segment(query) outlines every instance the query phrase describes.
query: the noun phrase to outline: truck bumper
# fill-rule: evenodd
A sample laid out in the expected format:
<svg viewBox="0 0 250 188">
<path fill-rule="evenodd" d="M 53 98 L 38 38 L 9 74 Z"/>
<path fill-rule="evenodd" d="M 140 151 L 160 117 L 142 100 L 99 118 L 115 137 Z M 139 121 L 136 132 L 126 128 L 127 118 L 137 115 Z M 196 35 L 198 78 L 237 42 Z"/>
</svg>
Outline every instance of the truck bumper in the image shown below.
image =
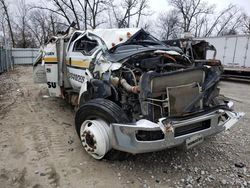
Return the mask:
<svg viewBox="0 0 250 188">
<path fill-rule="evenodd" d="M 133 124 L 111 124 L 112 134 L 111 142 L 112 144 L 112 148 L 134 154 L 150 152 L 157 151 L 187 143 L 187 141 L 197 136 L 201 139 L 218 133 L 228 129 L 232 127 L 243 115 L 245 114 L 241 112 L 239 113 L 220 109 L 200 116 L 178 121 L 166 122 L 166 118 L 161 118 L 158 123 L 151 122 L 145 119 L 140 120 Z M 157 133 L 159 138 L 155 137 L 146 136 L 148 135 L 152 135 Z M 195 145 L 194 141 L 191 145 Z"/>
</svg>

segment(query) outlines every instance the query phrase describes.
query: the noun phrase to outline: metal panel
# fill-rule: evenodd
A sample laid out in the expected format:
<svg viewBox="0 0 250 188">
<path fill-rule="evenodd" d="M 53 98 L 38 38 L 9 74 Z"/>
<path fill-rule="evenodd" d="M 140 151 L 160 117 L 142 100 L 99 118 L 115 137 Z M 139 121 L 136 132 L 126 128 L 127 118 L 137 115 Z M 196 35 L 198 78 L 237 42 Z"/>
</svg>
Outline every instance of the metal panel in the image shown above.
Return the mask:
<svg viewBox="0 0 250 188">
<path fill-rule="evenodd" d="M 245 56 L 244 67 L 246 67 L 250 68 L 250 36 L 248 36 L 247 39 L 246 51 Z"/>
<path fill-rule="evenodd" d="M 222 64 L 227 67 L 234 68 L 238 68 L 243 67 L 250 68 L 250 35 L 233 35 L 229 36 L 216 37 L 202 38 L 196 38 L 199 40 L 205 40 L 211 44 L 214 45 L 217 50 L 217 59 L 221 60 Z M 212 58 L 209 55 L 208 53 L 208 58 Z"/>
<path fill-rule="evenodd" d="M 214 45 L 217 51 L 217 53 L 216 58 L 220 60 L 221 60 L 222 63 L 224 63 L 224 57 L 225 49 L 226 41 L 224 37 L 222 38 L 208 38 L 210 39 L 205 38 L 203 39 Z M 208 53 L 207 56 L 207 58 L 212 59 L 213 57 L 213 51 L 212 53 Z"/>
<path fill-rule="evenodd" d="M 33 62 L 38 54 L 39 50 L 40 49 L 32 48 L 13 48 L 12 51 L 12 55 L 14 60 L 14 64 L 33 64 Z"/>
<path fill-rule="evenodd" d="M 224 54 L 223 64 L 227 66 L 234 66 L 234 61 L 235 51 L 237 43 L 237 38 L 235 37 L 226 37 L 226 42 Z M 218 53 L 220 53 L 219 51 Z"/>
<path fill-rule="evenodd" d="M 2 73 L 9 70 L 13 69 L 13 63 L 11 55 L 11 50 L 2 48 L 0 48 L 0 73 Z"/>
<path fill-rule="evenodd" d="M 236 45 L 234 57 L 233 66 L 238 67 L 243 67 L 244 65 L 246 50 L 247 46 L 247 42 L 248 42 L 246 37 L 240 36 L 238 37 L 237 38 Z"/>
</svg>

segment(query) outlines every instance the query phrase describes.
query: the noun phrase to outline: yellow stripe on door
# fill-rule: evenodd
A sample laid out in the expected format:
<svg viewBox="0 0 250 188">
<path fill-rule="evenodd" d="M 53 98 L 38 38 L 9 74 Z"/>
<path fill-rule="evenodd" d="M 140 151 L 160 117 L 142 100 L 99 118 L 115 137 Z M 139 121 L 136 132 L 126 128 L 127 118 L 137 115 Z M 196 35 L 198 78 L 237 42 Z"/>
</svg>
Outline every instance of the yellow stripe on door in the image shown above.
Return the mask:
<svg viewBox="0 0 250 188">
<path fill-rule="evenodd" d="M 90 61 L 86 60 L 71 60 L 71 65 L 69 60 L 68 59 L 66 62 L 68 65 L 84 68 L 89 68 L 90 64 Z"/>
<path fill-rule="evenodd" d="M 57 57 L 44 57 L 45 64 L 47 62 L 57 62 Z"/>
</svg>

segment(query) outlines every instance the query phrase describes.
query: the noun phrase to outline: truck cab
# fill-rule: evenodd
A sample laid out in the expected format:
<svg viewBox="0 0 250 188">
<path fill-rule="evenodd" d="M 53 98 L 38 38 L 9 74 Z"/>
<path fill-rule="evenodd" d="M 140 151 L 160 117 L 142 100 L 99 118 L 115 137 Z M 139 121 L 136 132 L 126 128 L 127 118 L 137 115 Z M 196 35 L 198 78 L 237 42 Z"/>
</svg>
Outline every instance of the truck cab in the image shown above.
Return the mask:
<svg viewBox="0 0 250 188">
<path fill-rule="evenodd" d="M 124 29 L 103 29 L 80 31 L 71 29 L 66 34 L 53 37 L 43 49 L 34 63 L 34 82 L 39 83 L 46 83 L 49 91 L 50 96 L 64 98 L 76 108 L 75 125 L 76 131 L 86 152 L 96 159 L 124 159 L 131 154 L 135 154 L 156 151 L 180 145 L 190 148 L 202 142 L 204 138 L 218 133 L 228 129 L 236 123 L 245 113 L 233 111 L 233 103 L 219 93 L 218 85 L 221 74 L 221 65 L 214 57 L 213 62 L 196 61 L 181 49 L 175 46 L 166 45 L 142 29 L 134 28 Z"/>
</svg>

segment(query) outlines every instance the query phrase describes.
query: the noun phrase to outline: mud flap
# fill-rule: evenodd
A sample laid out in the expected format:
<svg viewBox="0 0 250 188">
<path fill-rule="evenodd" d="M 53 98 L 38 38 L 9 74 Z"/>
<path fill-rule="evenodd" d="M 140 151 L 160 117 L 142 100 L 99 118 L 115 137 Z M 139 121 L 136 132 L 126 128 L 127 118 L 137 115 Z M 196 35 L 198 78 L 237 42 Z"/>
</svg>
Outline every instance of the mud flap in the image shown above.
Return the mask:
<svg viewBox="0 0 250 188">
<path fill-rule="evenodd" d="M 47 83 L 47 79 L 45 69 L 45 67 L 40 64 L 38 64 L 34 67 L 33 68 L 33 82 L 37 84 Z"/>
<path fill-rule="evenodd" d="M 37 84 L 46 83 L 47 83 L 47 80 L 45 68 L 44 64 L 42 62 L 42 52 L 40 52 L 40 53 L 37 57 L 33 64 L 33 82 Z"/>
</svg>

